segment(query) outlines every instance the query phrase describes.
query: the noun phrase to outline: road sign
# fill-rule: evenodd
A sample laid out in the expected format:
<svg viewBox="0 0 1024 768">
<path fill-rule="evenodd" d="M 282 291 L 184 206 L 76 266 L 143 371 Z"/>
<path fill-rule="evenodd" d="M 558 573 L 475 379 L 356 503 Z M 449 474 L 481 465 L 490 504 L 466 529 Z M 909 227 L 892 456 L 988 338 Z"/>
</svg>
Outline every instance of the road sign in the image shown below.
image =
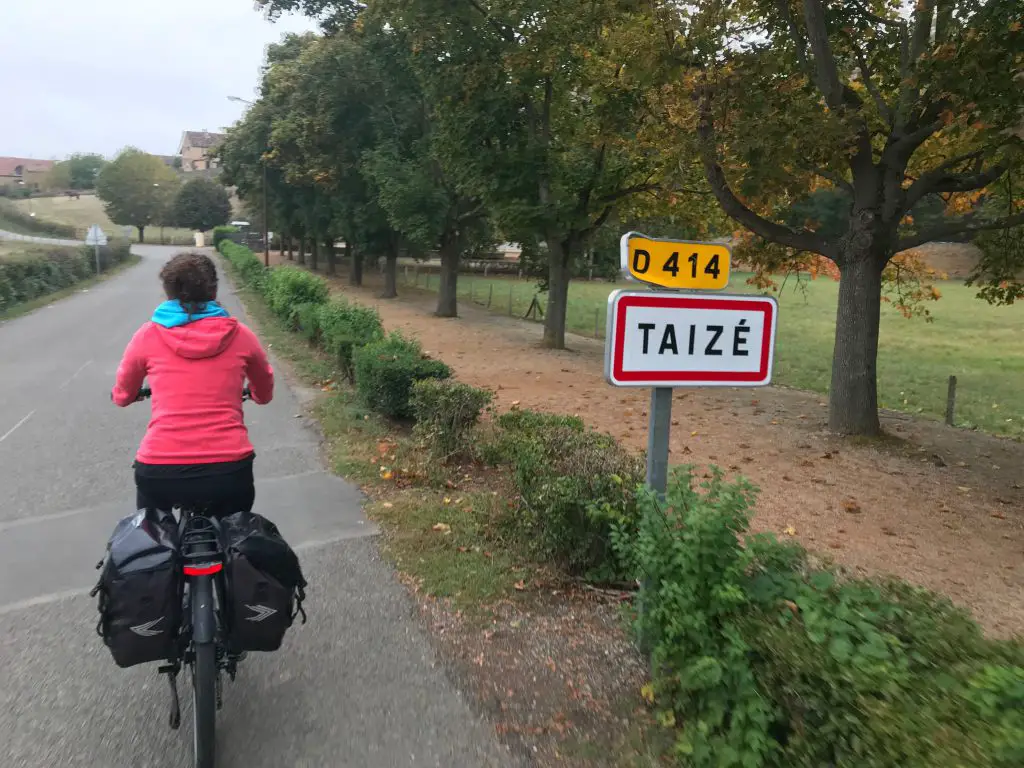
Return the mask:
<svg viewBox="0 0 1024 768">
<path fill-rule="evenodd" d="M 731 269 L 731 250 L 727 245 L 651 238 L 635 232 L 624 234 L 621 240 L 621 269 L 632 279 L 660 287 L 681 290 L 723 290 L 728 286 Z"/>
<path fill-rule="evenodd" d="M 772 376 L 776 324 L 778 309 L 776 300 L 771 297 L 730 295 L 616 291 L 609 298 L 605 361 L 605 379 L 614 386 L 664 388 L 710 386 L 757 387 L 769 384 Z"/>
<path fill-rule="evenodd" d="M 89 228 L 85 241 L 87 245 L 100 246 L 104 246 L 108 243 L 106 235 L 104 231 L 99 226 L 94 224 Z"/>
</svg>

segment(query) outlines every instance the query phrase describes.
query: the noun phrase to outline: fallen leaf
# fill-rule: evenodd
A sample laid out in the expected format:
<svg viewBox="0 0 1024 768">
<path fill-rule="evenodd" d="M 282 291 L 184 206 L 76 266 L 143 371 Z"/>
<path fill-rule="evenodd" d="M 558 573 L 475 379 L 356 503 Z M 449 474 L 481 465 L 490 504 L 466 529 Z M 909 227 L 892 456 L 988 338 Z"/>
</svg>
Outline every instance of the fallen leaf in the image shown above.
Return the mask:
<svg viewBox="0 0 1024 768">
<path fill-rule="evenodd" d="M 859 514 L 863 511 L 860 505 L 856 500 L 849 499 L 842 502 L 842 505 L 845 512 L 849 514 Z"/>
<path fill-rule="evenodd" d="M 525 580 L 520 580 L 514 584 L 514 588 L 518 591 L 523 591 L 526 589 L 526 585 Z"/>
<path fill-rule="evenodd" d="M 792 526 L 788 526 L 784 531 L 787 535 L 792 536 L 796 536 L 797 534 L 797 530 Z"/>
<path fill-rule="evenodd" d="M 995 512 L 991 514 L 991 517 L 1002 520 L 1006 520 L 1006 516 L 1004 513 L 1000 512 Z"/>
<path fill-rule="evenodd" d="M 958 486 L 958 490 L 963 493 L 970 493 L 971 489 L 970 487 L 964 486 Z"/>
<path fill-rule="evenodd" d="M 383 508 L 388 509 L 392 509 L 394 506 L 394 504 L 390 502 L 384 502 L 382 505 Z"/>
<path fill-rule="evenodd" d="M 642 698 L 649 704 L 653 704 L 655 699 L 654 687 L 652 683 L 647 683 L 641 687 L 640 692 Z"/>
<path fill-rule="evenodd" d="M 692 431 L 691 433 L 691 437 L 695 437 L 699 435 L 699 432 L 697 431 Z"/>
<path fill-rule="evenodd" d="M 451 500 L 452 501 L 450 497 L 445 497 L 443 500 L 444 505 L 448 505 L 451 504 Z"/>
<path fill-rule="evenodd" d="M 435 524 L 432 529 L 434 532 L 438 532 L 446 534 L 450 533 L 451 531 L 450 525 L 444 523 L 440 523 Z"/>
<path fill-rule="evenodd" d="M 382 467 L 380 475 L 382 480 L 389 480 L 393 479 L 394 475 L 393 471 L 386 469 Z"/>
<path fill-rule="evenodd" d="M 893 529 L 886 527 L 882 527 L 881 530 L 884 535 L 894 537 L 898 535 Z"/>
</svg>

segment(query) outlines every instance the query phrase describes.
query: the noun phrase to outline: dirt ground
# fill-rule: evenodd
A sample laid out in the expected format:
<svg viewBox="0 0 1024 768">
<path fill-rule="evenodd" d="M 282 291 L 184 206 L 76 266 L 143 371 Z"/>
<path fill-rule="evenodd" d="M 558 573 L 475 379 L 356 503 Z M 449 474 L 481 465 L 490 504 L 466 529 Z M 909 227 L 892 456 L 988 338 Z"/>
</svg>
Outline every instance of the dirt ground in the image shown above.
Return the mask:
<svg viewBox="0 0 1024 768">
<path fill-rule="evenodd" d="M 774 387 L 761 390 L 679 390 L 673 402 L 672 463 L 716 464 L 747 476 L 761 488 L 754 525 L 757 529 L 795 536 L 808 547 L 860 572 L 892 574 L 943 593 L 971 611 L 990 633 L 1002 637 L 1024 632 L 1024 445 L 899 414 L 882 414 L 887 432 L 894 438 L 881 444 L 858 444 L 826 433 L 826 403 L 821 395 Z M 602 343 L 571 336 L 569 351 L 540 349 L 541 326 L 504 317 L 462 304 L 459 320 L 432 317 L 435 296 L 403 288 L 399 300 L 380 300 L 379 275 L 368 274 L 366 287 L 356 290 L 337 279 L 334 288 L 378 309 L 387 329 L 400 329 L 420 339 L 426 349 L 452 366 L 460 380 L 496 391 L 496 404 L 580 415 L 590 424 L 637 448 L 646 447 L 648 391 L 613 388 L 604 382 Z"/>
</svg>

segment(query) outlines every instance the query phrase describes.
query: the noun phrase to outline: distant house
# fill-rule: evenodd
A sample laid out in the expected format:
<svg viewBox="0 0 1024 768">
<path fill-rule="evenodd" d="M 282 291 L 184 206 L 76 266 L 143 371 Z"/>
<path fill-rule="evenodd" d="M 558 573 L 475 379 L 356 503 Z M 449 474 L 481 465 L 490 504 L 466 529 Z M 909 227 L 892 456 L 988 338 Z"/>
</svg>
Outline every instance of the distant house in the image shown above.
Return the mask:
<svg viewBox="0 0 1024 768">
<path fill-rule="evenodd" d="M 217 166 L 217 161 L 210 157 L 214 149 L 222 143 L 226 135 L 222 133 L 213 133 L 205 131 L 184 131 L 178 153 L 181 158 L 181 170 L 186 173 L 197 171 L 205 171 Z"/>
<path fill-rule="evenodd" d="M 180 168 L 182 164 L 182 159 L 176 155 L 167 156 L 169 155 L 156 155 L 156 157 L 162 161 L 166 166 L 176 170 Z"/>
<path fill-rule="evenodd" d="M 42 182 L 43 178 L 54 166 L 54 161 L 12 157 L 0 157 L 0 187 L 10 187 L 23 185 L 32 189 L 38 189 Z"/>
</svg>

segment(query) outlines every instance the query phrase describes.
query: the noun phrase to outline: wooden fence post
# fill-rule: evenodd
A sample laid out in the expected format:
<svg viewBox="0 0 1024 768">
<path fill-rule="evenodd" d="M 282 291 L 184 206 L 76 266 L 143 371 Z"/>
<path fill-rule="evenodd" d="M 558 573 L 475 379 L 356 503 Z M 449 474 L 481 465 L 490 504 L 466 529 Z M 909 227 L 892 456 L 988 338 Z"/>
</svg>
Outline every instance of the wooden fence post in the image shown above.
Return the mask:
<svg viewBox="0 0 1024 768">
<path fill-rule="evenodd" d="M 946 424 L 950 426 L 955 426 L 955 409 L 957 390 L 957 376 L 950 375 L 948 382 L 946 414 Z"/>
</svg>

